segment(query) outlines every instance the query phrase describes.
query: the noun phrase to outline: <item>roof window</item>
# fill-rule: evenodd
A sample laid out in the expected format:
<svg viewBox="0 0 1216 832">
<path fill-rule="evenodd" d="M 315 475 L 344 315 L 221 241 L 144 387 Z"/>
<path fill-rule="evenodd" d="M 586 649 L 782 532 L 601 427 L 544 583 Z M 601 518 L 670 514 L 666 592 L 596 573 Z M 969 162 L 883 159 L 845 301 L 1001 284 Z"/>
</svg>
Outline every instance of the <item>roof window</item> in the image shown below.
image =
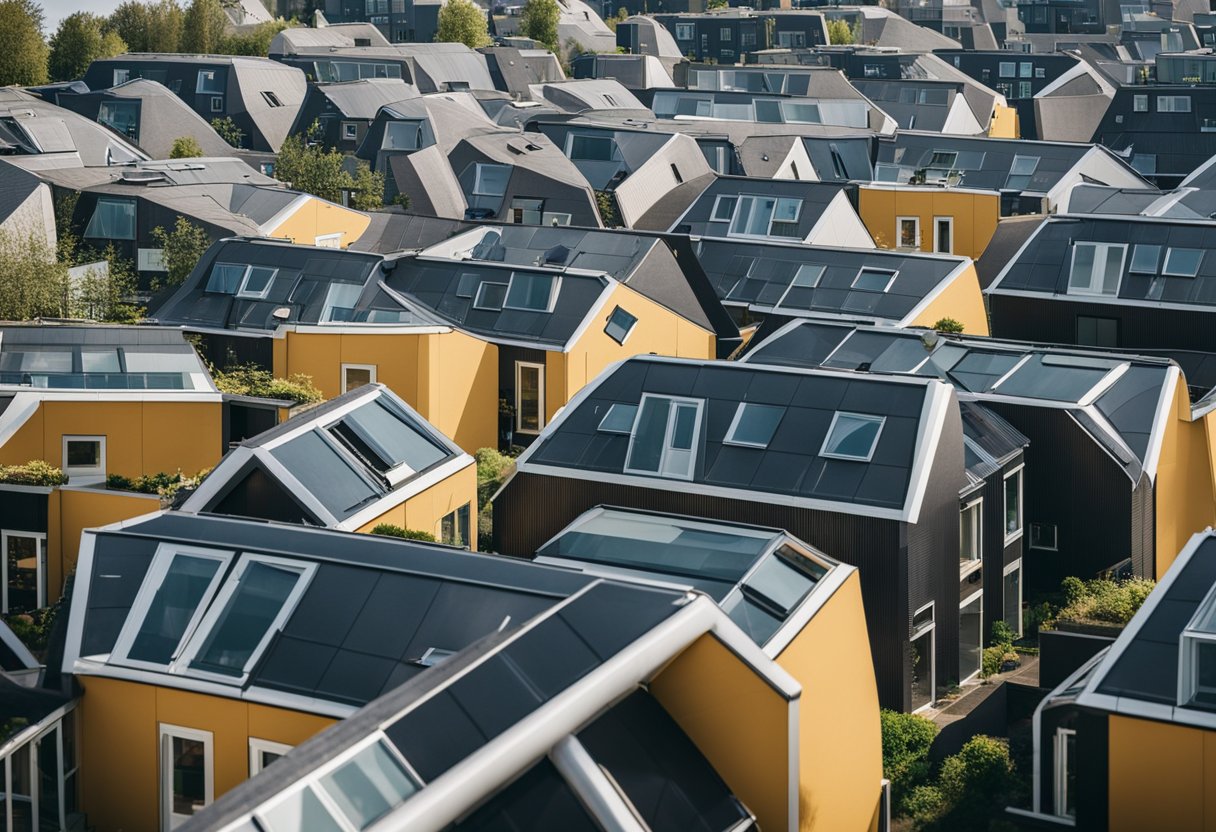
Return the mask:
<svg viewBox="0 0 1216 832">
<path fill-rule="evenodd" d="M 788 618 L 804 601 L 817 584 L 829 571 L 828 567 L 803 555 L 788 545 L 781 545 L 777 550 L 761 560 L 744 579 L 739 588 L 723 601 L 722 608 L 757 644 L 763 645 L 770 640 Z"/>
<path fill-rule="evenodd" d="M 483 282 L 478 288 L 473 305 L 475 309 L 490 311 L 501 311 L 507 294 L 508 284 L 495 282 Z"/>
<path fill-rule="evenodd" d="M 552 312 L 560 286 L 560 279 L 557 275 L 525 272 L 513 272 L 510 279 L 503 304 L 503 308 L 527 311 Z"/>
<path fill-rule="evenodd" d="M 376 473 L 395 484 L 443 459 L 448 453 L 410 425 L 405 414 L 388 405 L 383 395 L 349 413 L 328 428 L 331 434 Z"/>
<path fill-rule="evenodd" d="M 864 291 L 879 292 L 886 293 L 897 275 L 897 271 L 867 267 L 862 267 L 859 271 L 852 284 L 852 288 Z"/>
<path fill-rule="evenodd" d="M 363 287 L 359 284 L 345 283 L 333 283 L 329 287 L 320 319 L 321 322 L 346 322 L 354 319 L 355 307 L 362 292 Z"/>
<path fill-rule="evenodd" d="M 613 403 L 605 414 L 598 426 L 597 430 L 601 432 L 624 434 L 628 435 L 632 433 L 639 406 L 621 403 Z"/>
<path fill-rule="evenodd" d="M 1019 191 L 1023 191 L 1028 187 L 1040 161 L 1040 157 L 1015 155 L 1005 185 L 1005 189 Z"/>
<path fill-rule="evenodd" d="M 611 338 L 622 346 L 639 319 L 618 305 L 610 315 L 604 331 Z"/>
<path fill-rule="evenodd" d="M 456 297 L 463 298 L 473 298 L 478 286 L 479 276 L 473 273 L 462 273 L 459 277 L 456 290 Z"/>
<path fill-rule="evenodd" d="M 886 417 L 837 411 L 834 416 L 823 445 L 820 451 L 820 456 L 828 458 L 869 462 L 875 451 Z"/>
<path fill-rule="evenodd" d="M 1118 293 L 1127 249 L 1127 244 L 1076 242 L 1074 248 L 1068 286 L 1068 294 L 1094 295 L 1116 297 Z"/>
<path fill-rule="evenodd" d="M 739 404 L 725 440 L 726 444 L 739 445 L 758 448 L 766 448 L 771 441 L 785 413 L 784 407 L 766 405 L 746 402 Z"/>
<path fill-rule="evenodd" d="M 1213 586 L 1180 636 L 1180 651 L 1181 671 L 1179 675 L 1178 705 L 1182 707 L 1200 708 L 1206 710 L 1216 710 L 1216 587 Z"/>
<path fill-rule="evenodd" d="M 1168 248 L 1166 254 L 1164 266 L 1161 273 L 1168 276 L 1193 277 L 1197 275 L 1205 252 L 1199 249 L 1179 248 Z"/>
<path fill-rule="evenodd" d="M 729 231 L 731 236 L 764 236 L 794 238 L 799 237 L 798 224 L 802 203 L 802 199 L 755 196 L 739 196 Z"/>
<path fill-rule="evenodd" d="M 1131 262 L 1129 269 L 1132 273 L 1157 275 L 1160 259 L 1161 245 L 1147 245 L 1139 244 L 1134 246 Z"/>
<path fill-rule="evenodd" d="M 698 442 L 704 404 L 702 400 L 643 394 L 630 442 L 625 467 L 625 472 L 692 480 L 699 446 Z"/>
<path fill-rule="evenodd" d="M 261 91 L 261 95 L 266 104 L 272 108 L 282 107 L 284 105 L 277 95 L 277 94 L 272 91 Z"/>
</svg>

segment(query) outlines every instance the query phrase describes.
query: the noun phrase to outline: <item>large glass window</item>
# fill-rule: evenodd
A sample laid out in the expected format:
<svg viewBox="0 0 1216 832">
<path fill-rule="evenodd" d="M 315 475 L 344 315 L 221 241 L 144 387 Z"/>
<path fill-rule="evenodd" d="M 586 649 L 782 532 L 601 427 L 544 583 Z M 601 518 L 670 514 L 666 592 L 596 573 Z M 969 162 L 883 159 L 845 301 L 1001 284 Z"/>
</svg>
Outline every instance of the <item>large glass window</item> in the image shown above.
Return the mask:
<svg viewBox="0 0 1216 832">
<path fill-rule="evenodd" d="M 1076 814 L 1076 738 L 1076 730 L 1058 727 L 1054 739 L 1054 808 L 1056 816 L 1075 818 Z"/>
<path fill-rule="evenodd" d="M 820 452 L 821 456 L 832 458 L 867 462 L 872 458 L 886 417 L 873 415 L 842 412 L 836 412 Z"/>
<path fill-rule="evenodd" d="M 546 312 L 552 311 L 560 285 L 560 278 L 553 274 L 514 272 L 511 276 L 503 306 L 510 309 Z"/>
<path fill-rule="evenodd" d="M 1136 244 L 1133 249 L 1133 253 L 1129 271 L 1133 273 L 1146 274 L 1157 274 L 1160 257 L 1161 246 L 1157 245 Z"/>
<path fill-rule="evenodd" d="M 385 133 L 381 148 L 388 150 L 415 150 L 425 146 L 424 122 L 414 120 L 404 120 L 402 121 L 388 121 L 385 126 Z"/>
<path fill-rule="evenodd" d="M 136 205 L 135 200 L 105 197 L 100 197 L 83 235 L 87 238 L 117 240 L 134 240 L 136 236 Z"/>
<path fill-rule="evenodd" d="M 980 671 L 983 646 L 982 605 L 982 592 L 978 592 L 960 605 L 959 614 L 959 673 L 960 681 L 964 681 Z"/>
<path fill-rule="evenodd" d="M 935 698 L 934 663 L 933 653 L 934 641 L 934 628 L 931 624 L 919 629 L 909 641 L 907 657 L 910 682 L 910 710 L 915 711 L 932 704 Z"/>
<path fill-rule="evenodd" d="M 1216 710 L 1216 589 L 1212 589 L 1200 604 L 1196 612 L 1182 633 L 1180 650 L 1181 672 L 1179 676 L 1178 704 L 1183 707 L 1200 708 L 1206 710 Z"/>
<path fill-rule="evenodd" d="M 100 103 L 97 121 L 134 142 L 138 142 L 139 136 L 139 112 L 140 102 L 135 100 L 113 100 Z"/>
<path fill-rule="evenodd" d="M 365 829 L 416 792 L 417 787 L 394 756 L 378 741 L 360 752 L 351 760 L 319 779 L 320 785 L 345 817 L 357 830 Z"/>
<path fill-rule="evenodd" d="M 730 235 L 792 237 L 799 237 L 797 225 L 802 201 L 798 199 L 751 196 L 740 196 L 730 227 Z"/>
<path fill-rule="evenodd" d="M 217 263 L 213 266 L 204 291 L 225 294 L 235 294 L 239 288 L 244 277 L 246 266 L 238 264 Z"/>
<path fill-rule="evenodd" d="M 270 450 L 271 456 L 285 466 L 293 477 L 339 519 L 345 519 L 382 492 L 346 462 L 341 453 L 315 430 L 302 434 Z"/>
<path fill-rule="evenodd" d="M 207 601 L 213 593 L 229 556 L 222 553 L 187 552 L 159 554 L 146 580 L 152 591 L 146 611 L 133 634 L 124 629 L 113 652 L 121 654 L 123 645 L 129 642 L 125 659 L 167 666 L 176 655 L 183 640 L 201 617 Z"/>
<path fill-rule="evenodd" d="M 1120 284 L 1127 245 L 1123 244 L 1077 242 L 1074 247 L 1068 290 L 1070 294 L 1081 294 L 1111 296 L 1117 296 Z"/>
<path fill-rule="evenodd" d="M 525 362 L 516 362 L 516 432 L 530 434 L 539 433 L 545 423 L 544 394 L 544 375 L 545 369 L 543 365 Z"/>
<path fill-rule="evenodd" d="M 647 394 L 643 396 L 631 441 L 625 468 L 626 472 L 652 474 L 691 480 L 696 460 L 703 402 L 699 400 L 674 398 Z"/>
<path fill-rule="evenodd" d="M 979 561 L 982 556 L 982 500 L 976 500 L 963 508 L 960 514 L 960 561 L 964 567 Z"/>
<path fill-rule="evenodd" d="M 210 69 L 198 71 L 196 86 L 196 93 L 201 94 L 223 94 L 225 91 L 224 87 L 225 81 L 223 70 Z"/>
<path fill-rule="evenodd" d="M 511 167 L 506 165 L 478 164 L 476 166 L 473 191 L 474 195 L 500 197 L 505 194 L 511 171 Z"/>
<path fill-rule="evenodd" d="M 570 139 L 569 159 L 577 161 L 611 161 L 617 158 L 615 141 L 609 136 L 571 134 Z"/>
<path fill-rule="evenodd" d="M 1003 620 L 1015 634 L 1020 636 L 1022 632 L 1022 601 L 1021 578 L 1021 560 L 1005 567 L 1003 578 L 1002 588 L 1003 600 Z"/>
<path fill-rule="evenodd" d="M 852 284 L 852 288 L 865 291 L 880 292 L 886 292 L 895 278 L 897 273 L 890 270 L 862 267 L 859 271 Z"/>
<path fill-rule="evenodd" d="M 633 315 L 621 307 L 616 306 L 610 316 L 604 332 L 616 342 L 623 345 L 638 319 Z"/>
<path fill-rule="evenodd" d="M 46 540 L 43 534 L 15 531 L 2 531 L 0 535 L 0 546 L 3 550 L 3 599 L 2 611 L 6 614 L 32 611 L 46 606 Z"/>
<path fill-rule="evenodd" d="M 1164 266 L 1161 273 L 1170 276 L 1193 277 L 1197 276 L 1205 252 L 1200 249 L 1178 248 L 1170 247 L 1167 251 Z"/>
<path fill-rule="evenodd" d="M 330 322 L 344 322 L 353 320 L 356 305 L 364 287 L 358 284 L 334 282 L 329 286 L 320 319 L 321 323 Z"/>
<path fill-rule="evenodd" d="M 747 403 L 741 403 L 738 407 L 725 440 L 726 443 L 761 448 L 767 447 L 776 431 L 785 412 L 784 407 Z"/>
<path fill-rule="evenodd" d="M 470 504 L 467 503 L 454 511 L 447 514 L 441 519 L 440 528 L 440 542 L 448 545 L 466 547 L 470 546 Z"/>
<path fill-rule="evenodd" d="M 1006 542 L 1010 542 L 1022 533 L 1023 516 L 1022 511 L 1022 475 L 1023 469 L 1019 469 L 1004 477 L 1004 510 Z"/>
<path fill-rule="evenodd" d="M 160 747 L 162 830 L 175 829 L 213 800 L 213 766 L 212 733 L 162 724 L 160 728 Z"/>
</svg>

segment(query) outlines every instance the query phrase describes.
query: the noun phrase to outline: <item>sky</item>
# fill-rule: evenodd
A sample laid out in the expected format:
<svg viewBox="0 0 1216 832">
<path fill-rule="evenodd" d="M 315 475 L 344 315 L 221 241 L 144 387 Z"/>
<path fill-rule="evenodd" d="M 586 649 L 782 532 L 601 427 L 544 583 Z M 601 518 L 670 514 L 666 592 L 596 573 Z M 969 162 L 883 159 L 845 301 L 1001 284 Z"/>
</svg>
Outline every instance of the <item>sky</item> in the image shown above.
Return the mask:
<svg viewBox="0 0 1216 832">
<path fill-rule="evenodd" d="M 106 15 L 112 12 L 123 0 L 40 0 L 46 15 L 45 28 L 48 36 L 54 32 L 61 19 L 77 11 L 88 11 L 95 14 Z"/>
</svg>

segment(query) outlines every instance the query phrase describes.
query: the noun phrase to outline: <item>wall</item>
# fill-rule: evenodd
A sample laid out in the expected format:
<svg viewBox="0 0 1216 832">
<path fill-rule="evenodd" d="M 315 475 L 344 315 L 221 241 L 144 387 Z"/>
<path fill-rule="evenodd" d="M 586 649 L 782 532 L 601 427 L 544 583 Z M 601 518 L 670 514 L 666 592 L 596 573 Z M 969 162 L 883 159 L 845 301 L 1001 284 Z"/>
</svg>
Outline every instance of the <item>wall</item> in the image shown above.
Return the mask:
<svg viewBox="0 0 1216 832">
<path fill-rule="evenodd" d="M 1191 422 L 1189 396 L 1184 381 L 1179 379 L 1170 404 L 1156 477 L 1155 578 L 1161 580 L 1179 552 L 1194 533 L 1216 523 L 1216 507 L 1210 461 L 1212 450 L 1208 441 L 1211 415 L 1198 422 Z"/>
<path fill-rule="evenodd" d="M 470 540 L 465 542 L 473 550 L 477 550 L 477 488 L 476 465 L 471 462 L 465 468 L 417 494 L 356 530 L 367 534 L 379 523 L 390 523 L 407 529 L 429 532 L 440 540 L 440 522 L 443 517 L 466 503 L 470 504 Z"/>
<path fill-rule="evenodd" d="M 956 277 L 940 294 L 933 298 L 911 322 L 912 326 L 930 327 L 945 316 L 961 322 L 967 335 L 989 336 L 988 320 L 974 263 L 969 263 L 961 274 Z"/>
<path fill-rule="evenodd" d="M 709 633 L 704 635 L 673 660 L 650 684 L 650 691 L 697 746 L 738 798 L 755 814 L 761 830 L 781 830 L 790 828 L 789 815 L 790 750 L 791 708 L 799 708 L 799 703 L 790 703 Z"/>
<path fill-rule="evenodd" d="M 1114 832 L 1140 832 L 1144 830 L 1208 830 L 1216 826 L 1216 732 L 1111 714 L 1109 721 L 1109 831 Z"/>
<path fill-rule="evenodd" d="M 95 488 L 74 488 L 70 486 L 57 489 L 53 497 L 57 497 L 58 513 L 57 534 L 48 536 L 48 601 L 52 603 L 58 598 L 66 578 L 75 571 L 82 531 L 107 525 L 157 511 L 161 508 L 159 496 Z"/>
<path fill-rule="evenodd" d="M 304 245 L 313 245 L 317 237 L 330 234 L 341 233 L 340 247 L 346 248 L 363 234 L 370 224 L 370 217 L 364 213 L 316 198 L 310 198 L 281 223 L 268 231 L 268 236 L 286 239 Z"/>
<path fill-rule="evenodd" d="M 989 128 L 988 137 L 995 138 L 1017 139 L 1021 137 L 1020 121 L 1017 109 L 1012 106 L 1003 106 L 996 103 Z"/>
<path fill-rule="evenodd" d="M 85 689 L 79 706 L 81 807 L 88 815 L 90 825 L 101 832 L 109 830 L 154 830 L 159 828 L 158 723 L 164 723 L 213 732 L 214 796 L 218 797 L 248 778 L 250 736 L 295 746 L 334 723 L 332 719 L 244 702 L 131 682 L 94 677 L 77 677 Z"/>
<path fill-rule="evenodd" d="M 954 218 L 952 253 L 978 259 L 995 233 L 1000 215 L 1000 197 L 998 192 L 940 188 L 920 188 L 872 185 L 859 188 L 859 214 L 879 247 L 897 249 L 899 241 L 897 217 L 920 217 L 920 251 L 934 252 L 934 233 L 933 220 L 935 216 L 949 216 Z"/>
<path fill-rule="evenodd" d="M 865 830 L 878 808 L 882 770 L 878 698 L 870 652 L 858 574 L 854 570 L 776 661 L 802 684 L 800 731 L 800 821 L 803 830 Z"/>
</svg>

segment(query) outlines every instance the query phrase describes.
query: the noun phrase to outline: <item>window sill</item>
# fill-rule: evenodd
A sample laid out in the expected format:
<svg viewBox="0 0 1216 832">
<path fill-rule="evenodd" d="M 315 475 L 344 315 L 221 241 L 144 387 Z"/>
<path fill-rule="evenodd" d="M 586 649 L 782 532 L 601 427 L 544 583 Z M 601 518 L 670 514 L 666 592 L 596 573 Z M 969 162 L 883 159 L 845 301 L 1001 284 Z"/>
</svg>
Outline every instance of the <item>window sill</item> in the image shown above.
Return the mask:
<svg viewBox="0 0 1216 832">
<path fill-rule="evenodd" d="M 1018 529 L 1016 532 L 1006 535 L 1004 539 L 1004 545 L 1006 546 L 1021 539 L 1024 534 L 1024 529 Z"/>
<path fill-rule="evenodd" d="M 960 561 L 960 579 L 965 577 L 983 568 L 982 558 L 975 558 L 977 559 L 966 561 Z"/>
</svg>

